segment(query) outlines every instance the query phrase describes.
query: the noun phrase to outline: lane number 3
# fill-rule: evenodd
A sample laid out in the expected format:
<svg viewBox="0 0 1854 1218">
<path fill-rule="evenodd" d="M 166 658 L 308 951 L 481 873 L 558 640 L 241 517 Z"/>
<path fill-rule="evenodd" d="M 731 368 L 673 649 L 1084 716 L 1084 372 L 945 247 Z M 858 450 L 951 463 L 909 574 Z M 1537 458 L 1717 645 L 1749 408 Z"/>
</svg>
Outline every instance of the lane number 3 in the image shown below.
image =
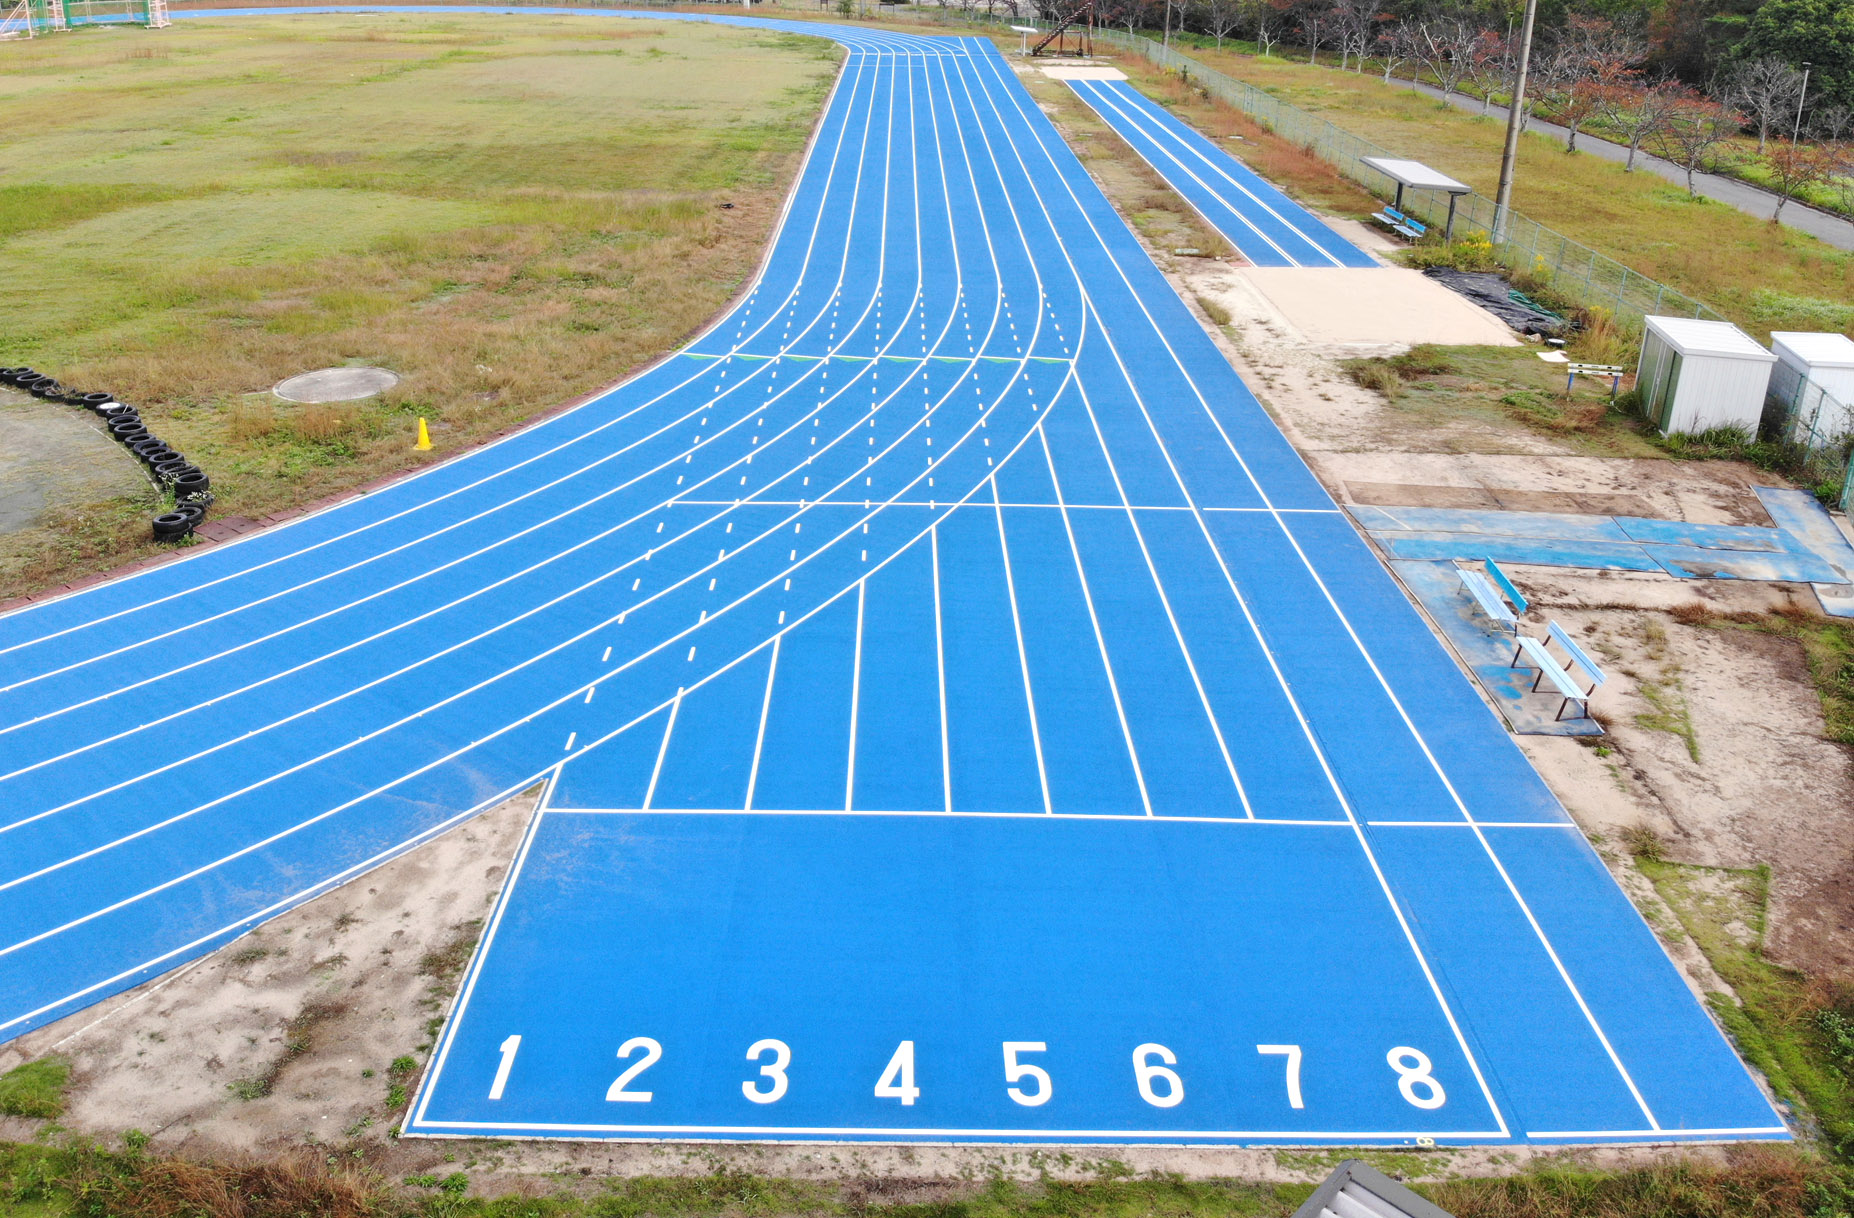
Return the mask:
<svg viewBox="0 0 1854 1218">
<path fill-rule="evenodd" d="M 780 1040 L 768 1038 L 757 1041 L 747 1050 L 746 1060 L 754 1062 L 770 1051 L 775 1059 L 769 1064 L 760 1066 L 759 1073 L 771 1082 L 764 1090 L 756 1080 L 746 1080 L 741 1083 L 742 1092 L 747 1099 L 758 1104 L 768 1104 L 776 1102 L 786 1094 L 790 1080 L 785 1072 L 791 1061 L 791 1051 L 788 1045 Z"/>
</svg>

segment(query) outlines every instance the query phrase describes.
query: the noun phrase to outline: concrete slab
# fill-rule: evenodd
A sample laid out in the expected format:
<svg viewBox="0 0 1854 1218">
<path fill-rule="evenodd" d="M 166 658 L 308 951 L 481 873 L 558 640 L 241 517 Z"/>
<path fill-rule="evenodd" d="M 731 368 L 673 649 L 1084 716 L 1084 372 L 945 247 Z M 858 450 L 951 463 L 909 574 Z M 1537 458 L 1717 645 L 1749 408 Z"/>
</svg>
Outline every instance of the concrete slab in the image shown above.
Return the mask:
<svg viewBox="0 0 1854 1218">
<path fill-rule="evenodd" d="M 373 367 L 344 367 L 318 370 L 290 377 L 274 387 L 273 394 L 286 401 L 308 404 L 358 400 L 375 395 L 397 384 L 399 377 L 389 370 Z"/>
<path fill-rule="evenodd" d="M 1102 80 L 1119 81 L 1128 79 L 1124 72 L 1111 67 L 1056 64 L 1041 65 L 1042 73 L 1053 79 L 1062 80 Z"/>
<path fill-rule="evenodd" d="M 1244 267 L 1238 271 L 1290 324 L 1310 341 L 1329 343 L 1385 343 L 1519 346 L 1523 341 L 1491 314 L 1416 271 L 1406 268 L 1278 268 Z"/>
</svg>

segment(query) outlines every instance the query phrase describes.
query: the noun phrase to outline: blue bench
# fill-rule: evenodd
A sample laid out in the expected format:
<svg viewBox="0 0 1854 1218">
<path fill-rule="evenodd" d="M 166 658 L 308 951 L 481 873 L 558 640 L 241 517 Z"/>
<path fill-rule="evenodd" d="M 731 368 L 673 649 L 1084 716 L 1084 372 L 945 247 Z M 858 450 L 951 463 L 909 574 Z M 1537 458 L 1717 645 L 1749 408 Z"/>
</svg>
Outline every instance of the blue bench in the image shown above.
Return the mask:
<svg viewBox="0 0 1854 1218">
<path fill-rule="evenodd" d="M 1503 629 L 1517 634 L 1519 626 L 1518 619 L 1485 576 L 1478 572 L 1457 568 L 1458 578 L 1485 615 Z"/>
<path fill-rule="evenodd" d="M 1381 211 L 1373 214 L 1373 218 L 1392 230 L 1411 240 L 1420 240 L 1427 231 L 1427 226 L 1421 222 L 1392 206 L 1388 205 Z"/>
<path fill-rule="evenodd" d="M 1522 635 L 1516 636 L 1517 647 L 1511 668 L 1538 668 L 1539 674 L 1533 683 L 1533 692 L 1539 692 L 1541 682 L 1549 682 L 1563 699 L 1556 718 L 1562 721 L 1569 706 L 1577 705 L 1580 718 L 1589 718 L 1589 701 L 1596 689 L 1606 683 L 1607 675 L 1556 621 L 1548 623 L 1547 639 L 1543 641 Z M 1580 670 L 1589 681 L 1587 689 L 1574 681 L 1568 667 L 1550 654 L 1548 646 L 1555 642 L 1566 654 L 1569 664 Z"/>
<path fill-rule="evenodd" d="M 1523 614 L 1529 610 L 1529 602 L 1492 558 L 1484 558 L 1482 562 L 1487 573 L 1512 605 L 1516 613 Z"/>
</svg>

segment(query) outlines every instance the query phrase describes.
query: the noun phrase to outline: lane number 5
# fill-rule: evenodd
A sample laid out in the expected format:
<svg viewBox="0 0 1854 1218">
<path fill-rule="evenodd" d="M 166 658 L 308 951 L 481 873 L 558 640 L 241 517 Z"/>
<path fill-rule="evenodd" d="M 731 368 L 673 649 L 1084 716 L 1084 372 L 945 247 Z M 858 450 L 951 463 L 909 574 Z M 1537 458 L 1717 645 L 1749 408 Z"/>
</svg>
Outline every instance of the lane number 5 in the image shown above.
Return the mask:
<svg viewBox="0 0 1854 1218">
<path fill-rule="evenodd" d="M 1035 1088 L 1027 1092 L 1018 1086 L 1007 1087 L 1007 1095 L 1019 1105 L 1034 1107 L 1046 1103 L 1053 1095 L 1053 1083 L 1047 1071 L 1036 1065 L 1018 1062 L 1018 1053 L 1042 1053 L 1047 1051 L 1046 1042 L 1002 1042 L 1006 1082 L 1018 1083 L 1026 1079 L 1035 1080 Z"/>
</svg>

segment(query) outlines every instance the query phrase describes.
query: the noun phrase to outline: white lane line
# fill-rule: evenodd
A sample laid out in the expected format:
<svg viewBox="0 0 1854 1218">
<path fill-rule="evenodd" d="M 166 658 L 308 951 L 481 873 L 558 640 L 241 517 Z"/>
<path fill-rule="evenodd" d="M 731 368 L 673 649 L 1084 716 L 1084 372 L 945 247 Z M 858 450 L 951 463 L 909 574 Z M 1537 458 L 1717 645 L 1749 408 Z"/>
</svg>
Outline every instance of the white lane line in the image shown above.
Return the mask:
<svg viewBox="0 0 1854 1218">
<path fill-rule="evenodd" d="M 850 694 L 850 715 L 844 805 L 845 812 L 852 810 L 854 793 L 860 704 L 861 679 L 867 579 L 857 582 L 856 623 L 854 641 L 852 682 Z"/>
<path fill-rule="evenodd" d="M 1041 742 L 1039 722 L 1028 665 L 1021 620 L 1006 536 L 1002 509 L 994 477 L 988 480 L 993 496 L 993 507 L 997 528 L 1019 664 L 1022 675 L 1024 694 L 1045 814 L 1054 813 Z"/>
<path fill-rule="evenodd" d="M 774 637 L 750 768 L 748 786 L 742 810 L 751 811 L 756 793 L 764 742 L 783 638 L 782 634 Z"/>
<path fill-rule="evenodd" d="M 938 535 L 938 524 L 929 529 L 933 596 L 941 769 L 944 811 L 952 812 L 952 796 L 950 776 L 950 750 L 946 684 L 946 671 Z"/>
<path fill-rule="evenodd" d="M 1117 462 L 1105 438 L 1085 387 L 1078 386 L 1080 399 L 1092 427 L 1097 444 L 1125 508 L 1126 516 L 1184 662 L 1240 803 L 1246 815 L 1253 819 L 1254 811 L 1226 740 L 1221 724 L 1208 696 L 1191 649 L 1185 639 L 1169 596 L 1152 557 L 1142 528 L 1126 494 Z M 1052 456 L 1049 463 L 1053 481 L 1056 477 Z M 1047 450 L 1046 433 L 1043 441 Z"/>
<path fill-rule="evenodd" d="M 641 805 L 643 810 L 649 810 L 652 804 L 680 708 L 684 695 L 684 690 L 679 688 L 671 703 L 669 713 L 643 801 Z"/>
<path fill-rule="evenodd" d="M 1083 565 L 1071 520 L 1064 510 L 1060 516 L 1069 545 L 1070 555 L 1086 607 L 1103 672 L 1106 678 L 1119 726 L 1133 771 L 1142 806 L 1147 817 L 1154 814 L 1137 748 L 1132 736 L 1113 666 L 1105 642 L 1092 592 Z M 1040 421 L 1035 430 L 1045 459 L 1059 507 L 1063 507 L 1063 493 L 1056 476 L 1043 427 Z"/>
</svg>

